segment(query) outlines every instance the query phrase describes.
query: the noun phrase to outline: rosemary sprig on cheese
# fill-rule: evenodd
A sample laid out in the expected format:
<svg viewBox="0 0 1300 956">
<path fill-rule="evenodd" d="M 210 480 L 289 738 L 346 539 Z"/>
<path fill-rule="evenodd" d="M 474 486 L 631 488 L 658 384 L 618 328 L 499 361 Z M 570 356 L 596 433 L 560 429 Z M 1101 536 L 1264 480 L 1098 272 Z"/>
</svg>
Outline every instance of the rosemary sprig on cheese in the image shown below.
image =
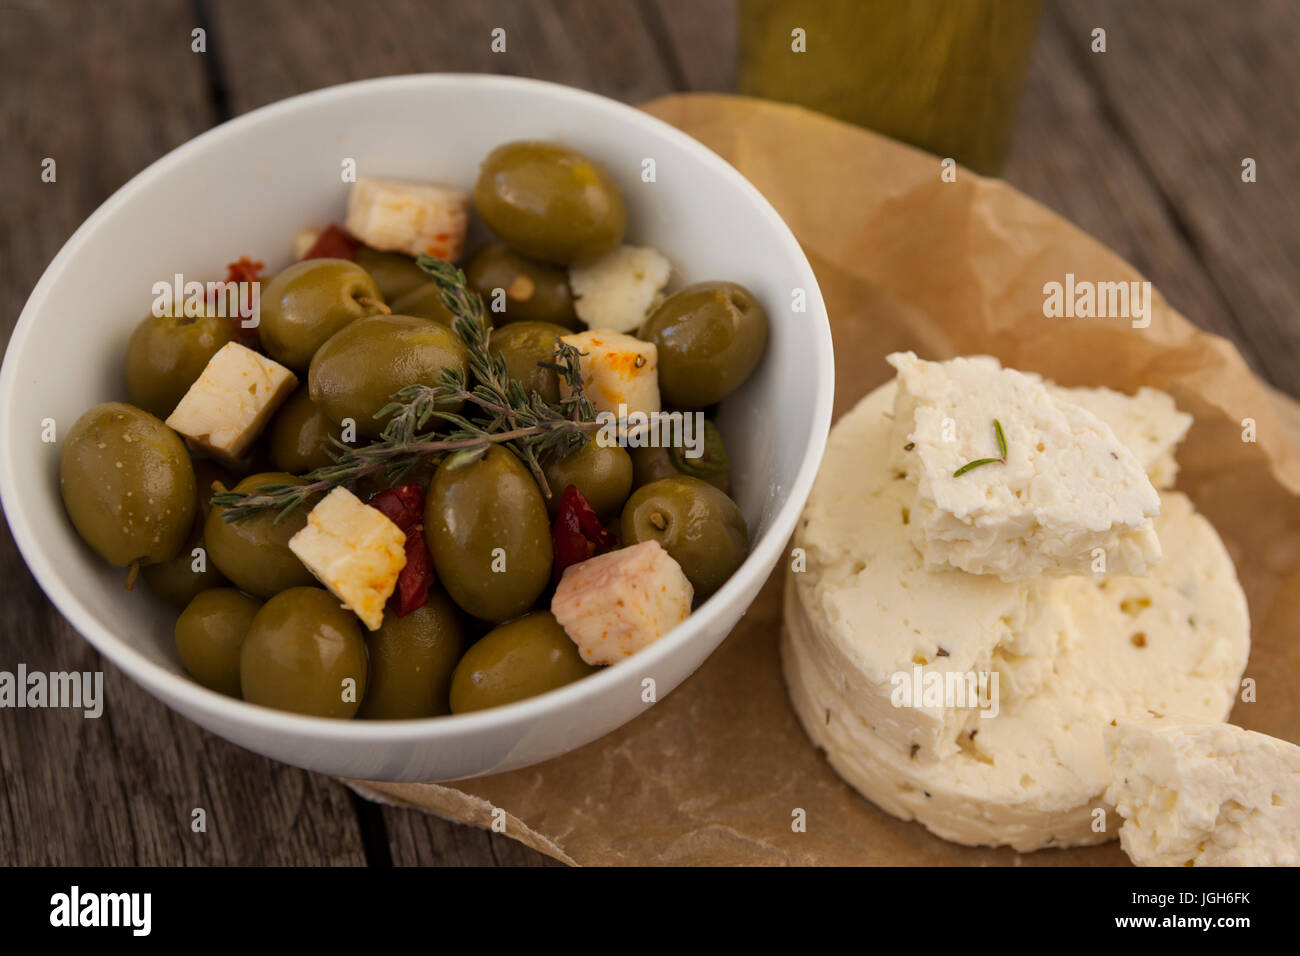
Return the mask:
<svg viewBox="0 0 1300 956">
<path fill-rule="evenodd" d="M 953 477 L 958 477 L 980 466 L 996 463 L 1006 464 L 1008 453 L 1007 445 L 1003 429 L 998 419 L 994 419 L 993 424 L 1000 457 L 996 458 L 981 458 L 968 462 L 953 472 Z"/>
<path fill-rule="evenodd" d="M 254 493 L 220 492 L 212 497 L 212 505 L 225 509 L 224 520 L 238 521 L 268 510 L 279 510 L 281 518 L 310 497 L 381 471 L 395 481 L 423 458 L 450 455 L 443 465 L 454 468 L 479 459 L 494 444 L 504 444 L 528 466 L 546 496 L 550 496 L 539 455 L 551 450 L 560 456 L 582 447 L 599 427 L 592 404 L 584 395 L 578 348 L 559 341 L 552 367 L 566 385 L 566 397 L 552 404 L 509 375 L 502 357 L 489 352 L 490 331 L 480 297 L 469 288 L 463 272 L 447 262 L 423 254 L 417 263 L 438 285 L 444 303 L 454 316 L 453 328 L 468 347 L 470 377 L 458 369 L 445 370 L 438 385 L 411 384 L 392 395 L 393 401 L 376 414 L 389 419 L 379 439 L 357 449 L 332 438 L 334 462 L 305 474 L 303 485 L 266 485 Z M 474 412 L 448 412 L 446 407 L 469 406 Z"/>
</svg>

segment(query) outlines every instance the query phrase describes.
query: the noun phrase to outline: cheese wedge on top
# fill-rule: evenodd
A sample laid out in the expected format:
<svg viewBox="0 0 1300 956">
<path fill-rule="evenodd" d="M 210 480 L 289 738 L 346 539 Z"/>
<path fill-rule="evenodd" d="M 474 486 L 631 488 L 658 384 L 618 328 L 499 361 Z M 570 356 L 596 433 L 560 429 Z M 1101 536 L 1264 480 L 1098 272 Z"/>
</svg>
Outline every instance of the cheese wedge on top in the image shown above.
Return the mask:
<svg viewBox="0 0 1300 956">
<path fill-rule="evenodd" d="M 199 376 L 166 420 L 166 424 L 185 437 L 191 448 L 209 454 L 225 463 L 234 465 L 266 426 L 274 413 L 298 385 L 298 379 L 288 368 L 238 343 L 230 342 L 215 353 Z"/>
<path fill-rule="evenodd" d="M 305 527 L 289 539 L 289 548 L 312 574 L 371 630 L 378 630 L 382 623 L 385 603 L 394 591 L 399 574 L 405 566 L 405 533 L 380 511 L 365 504 L 345 488 L 337 486 L 310 511 Z"/>
<path fill-rule="evenodd" d="M 1156 389 L 1142 386 L 1133 397 L 1107 388 L 1066 388 L 1048 383 L 1048 390 L 1057 397 L 1090 411 L 1109 426 L 1118 438 L 1140 461 L 1152 484 L 1159 490 L 1174 486 L 1178 469 L 1174 451 L 1192 425 L 1192 416 L 1177 409 L 1171 395 Z"/>
<path fill-rule="evenodd" d="M 1106 752 L 1112 778 L 1107 797 L 1124 821 L 1119 832 L 1121 847 L 1135 864 L 1144 866 L 1300 866 L 1300 747 L 1273 737 L 1227 724 L 1152 717 L 1117 722 L 1106 730 Z"/>
<path fill-rule="evenodd" d="M 889 464 L 897 384 L 891 382 L 870 395 L 836 425 L 793 543 L 806 552 L 807 571 L 787 575 L 782 659 L 791 698 L 806 731 L 842 777 L 879 806 L 900 818 L 918 820 L 941 837 L 968 844 L 1010 845 L 1020 850 L 1098 842 L 1115 834 L 1092 832 L 1092 819 L 1110 780 L 1103 745 L 1103 730 L 1112 719 L 1155 711 L 1188 713 L 1205 722 L 1223 720 L 1232 706 L 1249 650 L 1249 616 L 1230 558 L 1212 527 L 1176 492 L 1166 493 L 1156 527 L 1167 554 L 1147 577 L 1075 575 L 1014 582 L 942 568 L 930 571 L 910 540 L 914 490 Z M 994 701 L 895 700 L 899 677 L 908 682 L 918 669 L 924 681 L 997 674 Z"/>
<path fill-rule="evenodd" d="M 1151 523 L 1160 506 L 1159 496 L 1138 459 L 1094 413 L 1055 397 L 1037 377 L 1003 368 L 991 357 L 958 358 L 943 363 L 923 361 L 908 351 L 887 357 L 898 371 L 894 438 L 889 451 L 892 463 L 916 487 L 910 526 L 912 540 L 930 568 L 946 567 L 1013 580 L 1029 580 L 1044 574 L 1143 574 L 1160 559 L 1161 549 Z M 1006 457 L 959 473 L 970 461 L 1001 458 L 994 422 L 1000 423 L 1006 441 Z"/>
</svg>

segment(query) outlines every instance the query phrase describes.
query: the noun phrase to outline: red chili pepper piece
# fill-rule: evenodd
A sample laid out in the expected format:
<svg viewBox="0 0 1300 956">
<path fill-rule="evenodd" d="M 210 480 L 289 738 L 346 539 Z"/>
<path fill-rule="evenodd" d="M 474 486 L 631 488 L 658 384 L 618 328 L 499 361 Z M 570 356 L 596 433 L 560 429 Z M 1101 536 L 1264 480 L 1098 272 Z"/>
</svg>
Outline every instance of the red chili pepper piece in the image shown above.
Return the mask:
<svg viewBox="0 0 1300 956">
<path fill-rule="evenodd" d="M 611 549 L 615 543 L 614 536 L 604 528 L 590 504 L 575 485 L 567 485 L 561 497 L 560 506 L 554 522 L 552 532 L 554 553 L 553 568 L 553 578 L 558 581 L 565 569 Z"/>
<path fill-rule="evenodd" d="M 428 592 L 435 579 L 430 557 L 425 542 L 422 525 L 424 494 L 420 485 L 412 483 L 398 486 L 377 493 L 366 502 L 378 510 L 397 525 L 406 535 L 405 547 L 406 563 L 398 578 L 395 590 L 390 600 L 398 617 L 402 617 L 424 605 L 428 599 Z"/>
<path fill-rule="evenodd" d="M 349 235 L 339 226 L 332 224 L 323 231 L 303 258 L 307 259 L 322 258 L 337 258 L 351 260 L 355 260 L 355 253 L 360 242 Z"/>
<path fill-rule="evenodd" d="M 377 493 L 369 499 L 368 504 L 378 509 L 404 531 L 408 530 L 423 519 L 423 491 L 419 484 L 404 484 Z"/>
<path fill-rule="evenodd" d="M 434 584 L 434 575 L 428 550 L 424 538 L 422 525 L 416 525 L 407 531 L 405 548 L 406 564 L 399 576 L 394 594 L 390 600 L 396 602 L 396 615 L 402 617 L 427 604 L 430 587 Z"/>
<path fill-rule="evenodd" d="M 264 267 L 264 262 L 251 260 L 246 256 L 241 256 L 237 261 L 228 264 L 226 282 L 260 282 L 259 276 Z M 249 348 L 256 350 L 260 349 L 260 340 L 257 327 L 246 327 L 242 324 L 244 317 L 239 315 L 228 315 L 234 341 Z M 216 304 L 209 300 L 210 305 Z"/>
</svg>

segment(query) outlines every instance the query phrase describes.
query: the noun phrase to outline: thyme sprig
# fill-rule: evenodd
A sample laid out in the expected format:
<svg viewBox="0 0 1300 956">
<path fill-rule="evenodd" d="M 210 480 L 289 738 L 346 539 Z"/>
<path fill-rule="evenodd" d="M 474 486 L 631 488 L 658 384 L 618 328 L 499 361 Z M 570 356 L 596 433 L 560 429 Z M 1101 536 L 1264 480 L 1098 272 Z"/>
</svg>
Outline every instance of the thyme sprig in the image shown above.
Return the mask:
<svg viewBox="0 0 1300 956">
<path fill-rule="evenodd" d="M 400 389 L 375 417 L 388 419 L 378 440 L 357 449 L 331 436 L 333 463 L 307 473 L 302 484 L 272 484 L 250 493 L 224 491 L 212 496 L 212 505 L 225 509 L 224 520 L 239 521 L 268 510 L 278 510 L 277 522 L 310 497 L 381 471 L 391 480 L 397 480 L 425 457 L 444 456 L 440 467 L 457 468 L 481 458 L 494 444 L 504 445 L 528 467 L 546 497 L 550 496 L 540 457 L 548 453 L 560 457 L 582 447 L 599 427 L 592 402 L 584 396 L 579 360 L 581 354 L 574 346 L 558 341 L 553 362 L 541 363 L 557 372 L 566 385 L 566 397 L 552 404 L 509 374 L 503 356 L 490 352 L 490 330 L 481 298 L 469 288 L 464 273 L 449 263 L 424 254 L 417 262 L 438 286 L 444 304 L 454 316 L 452 326 L 467 348 L 469 376 L 459 368 L 445 369 L 437 385 L 412 384 Z"/>
<path fill-rule="evenodd" d="M 996 463 L 1007 464 L 1008 450 L 1004 432 L 999 420 L 994 419 L 993 424 L 1000 457 L 996 458 L 981 458 L 968 462 L 953 472 L 953 477 L 958 477 L 980 466 Z"/>
</svg>

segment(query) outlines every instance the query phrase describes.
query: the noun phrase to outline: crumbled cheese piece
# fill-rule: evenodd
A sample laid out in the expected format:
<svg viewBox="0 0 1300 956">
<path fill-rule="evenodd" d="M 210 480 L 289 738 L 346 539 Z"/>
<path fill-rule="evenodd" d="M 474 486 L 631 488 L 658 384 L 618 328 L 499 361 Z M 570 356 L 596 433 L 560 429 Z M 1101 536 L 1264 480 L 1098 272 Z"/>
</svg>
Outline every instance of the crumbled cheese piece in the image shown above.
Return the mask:
<svg viewBox="0 0 1300 956">
<path fill-rule="evenodd" d="M 448 261 L 456 261 L 462 253 L 468 224 L 469 194 L 463 191 L 436 185 L 360 176 L 350 190 L 345 225 L 350 234 L 374 249 L 401 252 L 418 257 L 423 252 Z"/>
<path fill-rule="evenodd" d="M 662 299 L 662 292 L 670 277 L 671 263 L 654 248 L 625 246 L 618 248 L 606 256 L 589 264 L 573 266 L 569 271 L 570 286 L 575 297 L 575 310 L 578 317 L 590 328 L 608 329 L 624 333 L 634 333 Z"/>
<path fill-rule="evenodd" d="M 655 540 L 649 540 L 595 557 L 566 568 L 553 597 L 551 611 L 578 648 L 583 660 L 592 665 L 612 665 L 654 642 L 689 616 L 694 590 L 678 564 Z"/>
<path fill-rule="evenodd" d="M 385 602 L 394 591 L 399 575 L 406 563 L 405 549 L 406 535 L 397 525 L 377 509 L 367 505 L 343 487 L 336 487 L 310 511 L 305 527 L 290 539 L 289 547 L 309 571 L 372 631 L 381 627 Z"/>
<path fill-rule="evenodd" d="M 990 357 L 960 358 L 941 363 L 922 361 L 910 352 L 888 356 L 899 372 L 892 461 L 916 487 L 911 526 L 913 541 L 932 568 L 949 566 L 975 574 L 994 574 L 1006 580 L 1027 580 L 1042 574 L 1143 574 L 1161 558 L 1160 546 L 1151 524 L 1161 501 L 1137 458 L 1096 415 L 1052 395 L 1039 378 L 1001 367 Z M 1000 422 L 1006 438 L 1007 458 L 960 473 L 956 472 L 974 459 L 1000 458 L 993 422 Z"/>
<path fill-rule="evenodd" d="M 579 360 L 585 396 L 592 402 L 596 410 L 618 415 L 622 404 L 624 412 L 658 413 L 661 409 L 658 375 L 657 347 L 653 344 L 612 330 L 593 329 L 589 331 L 563 336 L 562 340 L 585 354 Z M 561 380 L 561 390 L 566 398 L 569 390 Z"/>
<path fill-rule="evenodd" d="M 1138 866 L 1300 866 L 1300 746 L 1228 724 L 1187 722 L 1178 717 L 1120 720 L 1106 730 L 1106 752 L 1112 778 L 1107 797 L 1124 820 L 1119 832 L 1121 847 Z"/>
<path fill-rule="evenodd" d="M 166 421 L 167 425 L 185 437 L 192 448 L 208 453 L 229 464 L 235 464 L 265 427 L 276 410 L 297 386 L 298 381 L 292 370 L 238 343 L 230 342 L 217 351 Z"/>
</svg>

